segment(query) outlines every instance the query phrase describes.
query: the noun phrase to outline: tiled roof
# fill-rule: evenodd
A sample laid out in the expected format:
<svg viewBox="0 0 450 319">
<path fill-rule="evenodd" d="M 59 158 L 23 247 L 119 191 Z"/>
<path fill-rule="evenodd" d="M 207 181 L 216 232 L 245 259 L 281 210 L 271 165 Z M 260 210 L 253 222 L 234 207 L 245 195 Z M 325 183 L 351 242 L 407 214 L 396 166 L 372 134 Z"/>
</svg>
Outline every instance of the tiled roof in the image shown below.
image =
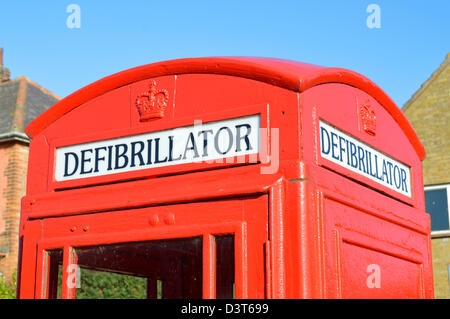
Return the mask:
<svg viewBox="0 0 450 319">
<path fill-rule="evenodd" d="M 47 109 L 60 100 L 60 98 L 52 93 L 43 88 L 34 82 L 23 76 L 15 79 L 0 83 L 0 142 L 13 139 L 19 140 L 28 141 L 28 138 L 24 132 L 24 128 L 35 118 Z"/>
</svg>

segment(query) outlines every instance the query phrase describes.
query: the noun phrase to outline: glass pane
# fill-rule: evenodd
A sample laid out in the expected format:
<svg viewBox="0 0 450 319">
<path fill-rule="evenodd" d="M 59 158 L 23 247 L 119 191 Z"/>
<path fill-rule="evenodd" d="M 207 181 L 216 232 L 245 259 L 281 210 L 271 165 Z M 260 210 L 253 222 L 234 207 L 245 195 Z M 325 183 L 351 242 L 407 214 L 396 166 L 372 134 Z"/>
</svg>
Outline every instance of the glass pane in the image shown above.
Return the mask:
<svg viewBox="0 0 450 319">
<path fill-rule="evenodd" d="M 80 279 L 81 281 L 77 290 L 76 291 L 76 299 L 144 299 L 147 297 L 146 290 L 146 279 L 141 277 L 134 276 L 105 271 L 99 271 L 90 269 L 80 268 Z"/>
<path fill-rule="evenodd" d="M 444 189 L 429 190 L 425 191 L 425 200 L 426 212 L 431 215 L 431 228 L 433 231 L 444 230 L 449 230 L 449 223 L 447 195 L 447 191 L 444 187 Z"/>
<path fill-rule="evenodd" d="M 235 297 L 234 291 L 235 277 L 235 258 L 234 239 L 234 235 L 226 235 L 222 236 L 215 236 L 216 250 L 216 298 L 221 299 L 231 299 Z"/>
<path fill-rule="evenodd" d="M 448 266 L 448 281 L 450 285 L 450 263 Z"/>
<path fill-rule="evenodd" d="M 202 298 L 202 237 L 194 238 L 172 239 L 133 243 L 127 243 L 81 248 L 77 248 L 74 262 L 80 267 L 78 277 L 76 292 L 76 299 L 110 299 L 173 298 Z"/>
<path fill-rule="evenodd" d="M 62 270 L 63 254 L 63 249 L 47 251 L 47 287 L 46 285 L 47 291 L 47 298 L 52 299 L 61 299 Z"/>
</svg>

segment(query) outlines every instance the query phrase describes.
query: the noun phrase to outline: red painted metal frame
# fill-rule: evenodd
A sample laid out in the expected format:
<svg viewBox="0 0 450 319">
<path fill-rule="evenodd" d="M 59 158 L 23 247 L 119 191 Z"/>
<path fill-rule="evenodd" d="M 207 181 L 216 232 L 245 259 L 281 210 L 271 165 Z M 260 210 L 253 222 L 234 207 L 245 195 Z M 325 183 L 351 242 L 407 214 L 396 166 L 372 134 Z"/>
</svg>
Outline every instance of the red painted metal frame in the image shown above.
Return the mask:
<svg viewBox="0 0 450 319">
<path fill-rule="evenodd" d="M 240 199 L 244 202 L 257 195 L 267 198 L 266 209 L 253 215 L 265 230 L 265 242 L 258 248 L 264 255 L 265 288 L 258 291 L 259 296 L 271 298 L 351 298 L 353 293 L 367 293 L 365 282 L 354 283 L 362 271 L 360 260 L 373 260 L 377 255 L 388 266 L 408 265 L 407 276 L 418 284 L 406 286 L 405 297 L 432 298 L 433 294 L 429 225 L 430 220 L 424 209 L 421 161 L 425 154 L 422 145 L 404 116 L 387 95 L 370 80 L 352 71 L 314 66 L 285 60 L 252 58 L 200 58 L 161 62 L 128 70 L 102 79 L 68 96 L 31 123 L 26 130 L 32 139 L 29 176 L 33 177 L 28 186 L 27 195 L 22 202 L 21 231 L 21 267 L 19 277 L 19 295 L 24 298 L 42 297 L 42 278 L 45 261 L 43 250 L 65 246 L 65 260 L 68 265 L 71 246 L 84 244 L 176 237 L 195 234 L 203 237 L 204 297 L 215 298 L 212 234 L 228 231 L 245 232 L 246 218 L 235 218 L 232 226 L 218 223 L 225 212 L 216 204 Z M 54 149 L 59 146 L 190 125 L 197 116 L 204 122 L 233 118 L 260 113 L 262 127 L 267 129 L 260 148 L 273 151 L 271 129 L 279 129 L 279 169 L 269 174 L 261 174 L 262 166 L 273 164 L 262 153 L 256 163 L 207 165 L 201 164 L 186 164 L 68 182 L 54 182 L 53 174 Z M 82 135 L 71 138 L 63 124 L 83 117 L 90 112 L 104 112 L 89 107 L 102 107 L 104 97 L 111 99 L 138 84 L 144 88 L 147 80 L 155 78 L 177 90 L 183 92 L 185 110 L 194 109 L 197 102 L 208 105 L 208 113 L 191 114 L 186 111 L 182 117 L 170 116 L 145 126 L 131 117 L 129 125 L 114 130 L 114 123 L 98 130 L 92 120 Z M 319 120 L 325 121 L 410 167 L 412 194 L 410 198 L 320 157 Z M 70 221 L 79 218 L 94 218 L 106 214 L 114 219 L 126 211 L 143 211 L 162 210 L 179 205 L 194 206 L 201 203 L 218 209 L 223 213 L 191 221 L 192 225 L 165 232 L 135 230 L 114 235 L 113 228 L 97 235 L 69 234 L 66 228 L 51 227 L 59 235 L 52 238 L 44 224 L 50 220 Z M 358 128 L 357 98 L 369 100 L 377 115 L 377 135 L 372 137 Z M 254 258 L 244 239 L 235 241 L 237 258 L 248 260 L 236 273 L 237 281 L 246 282 L 244 276 L 250 276 Z M 373 295 L 393 297 L 391 292 L 400 293 L 392 281 L 394 274 L 387 274 L 388 285 Z M 258 282 L 249 280 L 247 288 L 241 288 L 241 297 L 253 296 L 244 292 Z M 347 259 L 349 248 L 354 255 L 361 254 L 356 260 Z M 355 277 L 346 276 L 354 263 Z M 214 85 L 224 85 L 223 91 L 214 90 Z M 63 296 L 70 297 L 72 292 L 66 288 Z M 234 95 L 242 86 L 247 90 Z"/>
<path fill-rule="evenodd" d="M 29 221 L 24 230 L 24 237 L 22 270 L 23 277 L 18 280 L 22 283 L 19 292 L 21 298 L 44 298 L 43 291 L 43 280 L 45 260 L 45 251 L 64 247 L 65 265 L 69 264 L 70 249 L 75 246 L 135 241 L 167 238 L 201 236 L 207 238 L 213 234 L 236 233 L 235 247 L 237 264 L 241 265 L 236 270 L 236 282 L 242 283 L 242 288 L 237 287 L 237 297 L 245 298 L 250 297 L 261 298 L 265 295 L 257 294 L 248 295 L 249 285 L 243 275 L 248 269 L 246 258 L 248 258 L 247 246 L 255 237 L 245 238 L 249 221 L 238 219 L 232 223 L 217 222 L 217 215 L 206 214 L 203 220 L 213 220 L 201 223 L 197 220 L 192 226 L 171 227 L 158 231 L 150 229 L 149 223 L 144 229 L 118 233 L 119 232 L 88 235 L 81 231 L 83 225 L 77 223 L 82 235 L 72 234 L 69 227 L 51 227 L 59 232 L 56 237 L 50 238 L 45 233 L 45 228 L 42 224 L 48 217 L 57 216 L 71 216 L 83 218 L 89 223 L 96 218 L 92 213 L 92 208 L 82 203 L 90 200 L 86 196 L 90 197 L 89 192 L 77 190 L 63 191 L 73 193 L 73 202 L 67 194 L 58 195 L 65 205 L 50 195 L 46 198 L 38 198 L 33 206 L 25 203 L 23 207 L 36 208 L 35 212 L 28 214 Z M 196 192 L 191 192 L 187 198 L 175 189 L 170 193 L 165 192 L 161 186 L 169 181 L 160 179 L 133 182 L 132 188 L 154 189 L 162 190 L 151 197 L 144 193 L 137 192 L 135 199 L 130 199 L 121 184 L 108 185 L 103 191 L 103 195 L 96 193 L 97 200 L 100 205 L 95 208 L 97 212 L 107 212 L 113 209 L 117 211 L 110 213 L 112 220 L 121 212 L 129 212 L 137 207 L 145 207 L 169 211 L 171 206 L 176 203 L 193 202 L 208 204 L 210 200 L 221 198 L 225 200 L 239 198 L 250 195 L 270 193 L 279 188 L 279 175 L 262 176 L 260 180 L 251 181 L 249 177 L 255 175 L 244 171 L 245 167 L 235 167 L 235 176 L 242 176 L 244 183 L 237 188 L 234 181 L 228 174 L 229 183 L 226 182 L 227 176 L 224 171 L 208 171 L 189 174 L 189 181 L 182 175 L 171 176 L 173 184 L 185 188 L 177 180 L 189 183 Z M 206 252 L 211 251 L 211 246 L 206 245 L 204 259 L 204 298 L 213 297 L 214 285 L 211 256 Z M 259 220 L 258 224 L 264 223 L 266 227 L 258 227 L 259 231 L 264 231 L 267 235 L 268 218 L 264 211 L 255 215 Z M 280 208 L 270 204 L 271 219 L 276 221 L 281 212 L 275 212 Z M 71 294 L 70 289 L 66 287 L 63 291 L 63 298 L 69 298 Z M 208 178 L 203 175 L 213 176 L 218 174 L 224 176 L 222 180 Z M 226 204 L 221 206 L 214 205 L 214 209 L 221 211 L 228 207 Z M 279 265 L 273 263 L 269 265 L 275 270 L 279 269 Z M 101 206 L 101 202 L 108 202 L 108 199 L 114 199 L 105 206 Z M 32 273 L 36 274 L 36 278 L 28 277 Z M 250 287 L 255 287 L 255 282 L 251 282 Z M 266 285 L 276 287 L 276 283 Z M 30 227 L 35 224 L 39 229 Z M 148 220 L 150 214 L 145 214 Z M 37 250 L 33 244 L 38 244 Z M 146 185 L 141 183 L 153 183 Z M 161 196 L 164 192 L 165 198 Z"/>
<path fill-rule="evenodd" d="M 203 280 L 203 298 L 215 298 L 215 257 L 212 236 L 223 234 L 234 234 L 235 238 L 236 278 L 236 298 L 264 298 L 264 289 L 258 288 L 265 285 L 264 280 L 263 246 L 267 237 L 267 217 L 266 213 L 267 197 L 254 198 L 227 200 L 220 202 L 216 202 L 214 206 L 205 211 L 203 207 L 210 206 L 209 203 L 197 203 L 129 210 L 118 212 L 106 212 L 99 215 L 83 215 L 53 220 L 44 221 L 42 227 L 46 237 L 38 241 L 36 273 L 45 277 L 46 251 L 64 249 L 64 260 L 63 269 L 67 269 L 68 265 L 77 263 L 72 258 L 72 251 L 78 247 L 92 246 L 116 243 L 136 242 L 160 239 L 196 237 L 200 236 L 204 238 L 203 260 L 204 265 Z M 163 222 L 154 226 L 148 224 L 149 216 L 156 215 L 163 217 L 168 214 L 173 214 L 176 221 L 173 225 L 168 225 Z M 34 294 L 35 298 L 46 298 L 45 282 L 44 277 L 38 278 Z M 67 285 L 67 273 L 64 272 L 62 291 L 62 298 L 71 298 L 75 295 Z M 248 273 L 248 258 L 262 261 L 252 265 L 252 276 L 241 276 Z M 119 230 L 116 225 L 119 219 L 125 227 L 135 225 L 132 230 L 125 229 Z M 215 215 L 211 214 L 211 210 L 215 210 L 223 219 L 219 222 Z M 197 221 L 191 225 L 190 220 L 194 214 Z M 85 225 L 89 225 L 89 231 L 85 232 L 81 229 Z M 78 226 L 78 231 L 73 231 L 74 225 Z M 138 222 L 142 227 L 136 229 Z M 255 247 L 261 247 L 260 253 Z M 132 215 L 133 219 L 128 218 Z"/>
</svg>

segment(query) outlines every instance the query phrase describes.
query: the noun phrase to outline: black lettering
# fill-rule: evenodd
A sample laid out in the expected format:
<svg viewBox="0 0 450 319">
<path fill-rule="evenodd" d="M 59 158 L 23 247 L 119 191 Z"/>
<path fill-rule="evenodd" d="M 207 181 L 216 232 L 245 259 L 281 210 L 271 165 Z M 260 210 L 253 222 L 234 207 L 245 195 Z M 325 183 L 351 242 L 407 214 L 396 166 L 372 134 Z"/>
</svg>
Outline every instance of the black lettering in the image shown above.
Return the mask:
<svg viewBox="0 0 450 319">
<path fill-rule="evenodd" d="M 338 146 L 336 142 L 335 143 L 335 138 L 339 137 L 333 132 L 331 132 L 331 133 L 332 155 L 333 158 L 339 160 L 339 156 L 335 155 L 335 148 L 337 149 Z"/>
<path fill-rule="evenodd" d="M 179 157 L 174 159 L 173 156 L 173 140 L 174 136 L 169 136 L 169 158 L 168 160 L 169 162 L 176 161 L 180 160 L 182 156 L 181 153 Z"/>
<path fill-rule="evenodd" d="M 384 177 L 385 175 L 386 177 L 386 182 L 389 183 L 389 178 L 387 169 L 386 162 L 387 161 L 383 160 L 382 176 L 382 178 L 383 182 L 385 180 Z"/>
<path fill-rule="evenodd" d="M 389 168 L 389 184 L 391 185 L 393 184 L 392 177 L 392 168 L 393 164 L 391 162 L 387 161 L 387 164 Z"/>
<path fill-rule="evenodd" d="M 65 168 L 64 173 L 64 177 L 70 176 L 74 175 L 78 168 L 79 160 L 77 154 L 72 152 L 68 152 L 64 154 L 65 156 L 65 165 L 64 163 Z M 75 163 L 73 171 L 69 173 L 69 156 L 72 156 L 75 161 Z"/>
<path fill-rule="evenodd" d="M 147 163 L 145 164 L 149 165 L 152 164 L 152 145 L 153 139 L 148 139 L 147 142 Z"/>
<path fill-rule="evenodd" d="M 401 185 L 400 170 L 398 166 L 396 164 L 394 167 L 394 178 L 395 186 L 398 190 L 399 189 Z"/>
<path fill-rule="evenodd" d="M 326 155 L 328 155 L 330 151 L 330 140 L 329 135 L 327 131 L 324 127 L 321 127 L 321 133 L 322 149 L 322 153 Z M 326 134 L 326 139 L 328 148 L 326 151 L 325 144 L 325 138 L 324 134 Z"/>
<path fill-rule="evenodd" d="M 251 126 L 248 124 L 243 124 L 241 125 L 236 125 L 236 152 L 240 152 L 241 150 L 241 140 L 244 139 L 246 144 L 246 151 L 252 150 L 250 143 L 248 135 L 249 136 L 251 132 Z M 243 136 L 241 136 L 241 129 L 242 127 L 246 127 L 246 134 Z"/>
<path fill-rule="evenodd" d="M 369 157 L 369 151 L 367 150 L 365 150 L 366 166 L 366 173 L 369 174 L 370 174 L 370 170 Z"/>
<path fill-rule="evenodd" d="M 125 168 L 128 164 L 128 158 L 126 155 L 126 154 L 128 150 L 128 146 L 125 144 L 118 144 L 116 145 L 115 146 L 115 165 L 114 169 L 120 169 Z M 123 164 L 124 165 L 119 165 L 119 161 L 121 157 L 122 158 L 124 159 Z M 122 148 L 122 152 L 119 152 L 119 148 Z"/>
<path fill-rule="evenodd" d="M 358 160 L 356 155 L 357 151 L 356 145 L 352 142 L 350 140 L 350 151 L 351 161 L 350 165 L 354 168 L 357 168 L 358 164 Z"/>
<path fill-rule="evenodd" d="M 199 156 L 195 140 L 193 133 L 191 132 L 187 140 L 183 157 L 183 159 L 186 159 L 187 157 L 187 151 L 194 151 L 194 157 L 192 158 L 198 158 Z M 188 146 L 190 142 L 191 146 L 189 148 Z"/>
<path fill-rule="evenodd" d="M 218 153 L 223 155 L 229 152 L 233 145 L 233 135 L 231 130 L 227 127 L 221 127 L 218 131 L 215 136 L 215 148 Z M 226 150 L 227 151 L 221 151 L 219 145 L 219 139 L 220 133 L 224 130 L 226 130 L 228 133 L 228 146 Z"/>
<path fill-rule="evenodd" d="M 379 166 L 378 163 L 379 165 L 379 163 L 377 155 L 375 153 L 374 157 L 375 155 L 376 172 L 375 170 L 376 177 L 377 179 L 382 180 L 383 180 L 382 175 L 380 175 L 382 176 L 378 175 L 379 169 L 378 170 Z"/>
<path fill-rule="evenodd" d="M 113 146 L 108 146 L 108 166 L 107 171 L 112 170 L 112 152 Z"/>
<path fill-rule="evenodd" d="M 343 151 L 345 151 L 345 148 L 341 145 L 343 144 L 342 141 L 346 141 L 346 139 L 340 136 L 339 137 L 339 146 L 340 154 L 339 159 L 342 163 L 343 162 L 342 155 Z"/>
<path fill-rule="evenodd" d="M 204 130 L 199 132 L 199 137 L 201 133 L 203 136 L 203 157 L 208 156 L 208 150 L 207 152 L 208 142 L 208 137 L 207 135 L 208 133 L 213 134 L 213 132 L 210 128 L 210 130 Z"/>
<path fill-rule="evenodd" d="M 105 150 L 106 152 L 106 147 L 97 147 L 99 148 L 95 148 L 95 159 L 94 172 L 99 172 L 99 161 L 104 161 L 105 159 L 105 157 L 99 157 L 99 151 L 101 150 Z"/>
<path fill-rule="evenodd" d="M 359 170 L 365 172 L 364 156 L 364 150 L 359 146 L 357 146 L 358 152 L 358 158 L 359 166 Z"/>
<path fill-rule="evenodd" d="M 345 140 L 346 144 L 346 148 L 347 160 L 347 165 L 350 165 L 350 158 L 349 145 L 349 141 L 347 140 Z"/>
<path fill-rule="evenodd" d="M 406 176 L 407 178 L 406 171 L 403 169 L 401 169 L 401 174 L 402 186 L 402 190 L 406 192 L 407 194 L 408 192 L 408 188 L 406 182 Z"/>
<path fill-rule="evenodd" d="M 91 173 L 93 169 L 92 168 L 88 171 L 85 170 L 85 163 L 89 163 L 91 162 L 91 158 L 86 158 L 85 154 L 88 152 L 92 154 L 92 149 L 81 150 L 81 167 L 80 174 L 86 174 Z"/>
<path fill-rule="evenodd" d="M 373 173 L 372 158 L 371 154 L 372 155 L 370 151 L 368 151 L 368 155 L 370 168 L 369 173 L 371 176 L 377 178 L 377 175 Z M 377 165 L 376 158 L 376 154 L 375 157 L 375 166 Z"/>
<path fill-rule="evenodd" d="M 142 154 L 141 154 L 144 149 L 145 145 L 144 142 L 140 141 L 136 141 L 131 143 L 131 153 L 130 157 L 131 161 L 130 167 L 135 167 L 135 158 L 138 157 L 139 161 L 139 166 L 141 166 L 145 165 L 145 163 Z M 136 145 L 140 145 L 140 147 L 139 151 L 136 151 Z"/>
<path fill-rule="evenodd" d="M 160 138 L 155 138 L 155 164 L 167 162 L 168 159 L 167 156 L 162 160 L 159 159 L 159 144 Z"/>
</svg>

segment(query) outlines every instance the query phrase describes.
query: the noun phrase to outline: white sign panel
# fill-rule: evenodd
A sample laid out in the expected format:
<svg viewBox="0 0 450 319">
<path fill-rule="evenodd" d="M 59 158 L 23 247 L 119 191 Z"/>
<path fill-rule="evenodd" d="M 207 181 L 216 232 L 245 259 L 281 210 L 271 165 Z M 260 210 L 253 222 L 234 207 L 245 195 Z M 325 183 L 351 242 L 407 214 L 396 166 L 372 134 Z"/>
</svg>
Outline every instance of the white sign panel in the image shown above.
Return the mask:
<svg viewBox="0 0 450 319">
<path fill-rule="evenodd" d="M 410 168 L 364 143 L 356 139 L 334 127 L 320 120 L 320 153 L 322 157 L 341 166 L 366 177 L 374 181 L 406 196 L 411 197 L 411 183 Z"/>
<path fill-rule="evenodd" d="M 157 167 L 214 160 L 231 157 L 255 154 L 260 151 L 260 115 L 253 115 L 238 118 L 207 123 L 161 131 L 92 142 L 81 144 L 56 148 L 55 181 L 62 181 L 113 174 Z"/>
</svg>

